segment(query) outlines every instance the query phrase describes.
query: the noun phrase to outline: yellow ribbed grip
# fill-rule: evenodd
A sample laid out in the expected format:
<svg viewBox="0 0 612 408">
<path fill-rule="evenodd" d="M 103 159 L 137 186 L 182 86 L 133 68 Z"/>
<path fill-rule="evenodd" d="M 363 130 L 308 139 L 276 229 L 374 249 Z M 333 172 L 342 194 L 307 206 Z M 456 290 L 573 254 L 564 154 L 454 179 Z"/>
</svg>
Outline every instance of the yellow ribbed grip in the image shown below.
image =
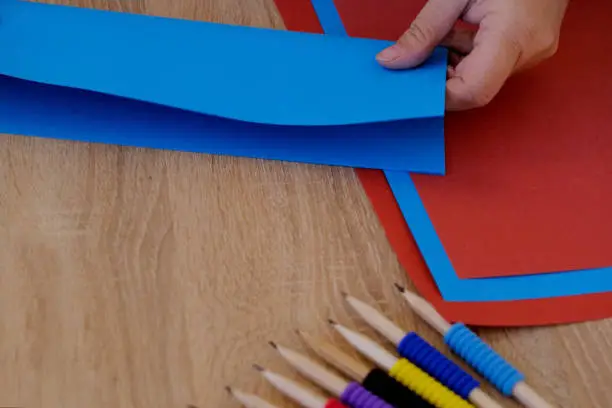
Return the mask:
<svg viewBox="0 0 612 408">
<path fill-rule="evenodd" d="M 422 370 L 404 358 L 400 358 L 397 362 L 390 370 L 389 373 L 395 379 L 433 405 L 438 408 L 474 408 L 474 406 L 460 397 L 437 381 Z"/>
</svg>

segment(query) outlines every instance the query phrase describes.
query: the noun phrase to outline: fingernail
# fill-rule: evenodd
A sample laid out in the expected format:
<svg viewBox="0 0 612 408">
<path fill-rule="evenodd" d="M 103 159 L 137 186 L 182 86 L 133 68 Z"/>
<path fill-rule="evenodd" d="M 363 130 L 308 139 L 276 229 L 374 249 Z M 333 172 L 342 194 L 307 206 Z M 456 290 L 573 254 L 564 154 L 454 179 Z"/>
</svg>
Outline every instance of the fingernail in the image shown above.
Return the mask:
<svg viewBox="0 0 612 408">
<path fill-rule="evenodd" d="M 381 62 L 391 62 L 397 59 L 402 55 L 401 50 L 400 50 L 398 45 L 394 45 L 380 52 L 376 57 L 377 60 Z"/>
</svg>

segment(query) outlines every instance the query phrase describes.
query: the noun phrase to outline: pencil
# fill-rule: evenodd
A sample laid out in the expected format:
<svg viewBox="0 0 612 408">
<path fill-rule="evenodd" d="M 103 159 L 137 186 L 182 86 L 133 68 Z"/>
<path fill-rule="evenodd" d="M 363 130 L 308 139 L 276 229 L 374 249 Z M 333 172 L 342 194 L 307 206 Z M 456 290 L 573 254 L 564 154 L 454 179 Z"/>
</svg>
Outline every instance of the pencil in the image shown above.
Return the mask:
<svg viewBox="0 0 612 408">
<path fill-rule="evenodd" d="M 330 319 L 330 325 L 338 332 L 352 345 L 361 353 L 373 362 L 386 371 L 394 378 L 415 392 L 431 404 L 438 408 L 473 408 L 474 406 L 441 384 L 419 368 L 403 358 L 399 359 L 378 345 L 372 340 L 365 336 L 349 329 Z"/>
<path fill-rule="evenodd" d="M 529 408 L 553 408 L 553 406 L 545 400 L 531 387 L 524 380 L 523 375 L 514 368 L 464 325 L 460 323 L 450 324 L 436 311 L 434 307 L 422 298 L 399 285 L 394 284 L 412 309 L 424 320 L 444 337 L 445 341 L 453 351 L 490 382 L 501 392 L 508 396 L 513 396 L 523 405 Z"/>
<path fill-rule="evenodd" d="M 297 331 L 300 336 L 307 346 L 311 349 L 324 360 L 345 374 L 350 378 L 361 383 L 367 390 L 383 399 L 390 404 L 397 408 L 430 408 L 433 406 L 420 397 L 420 396 L 409 389 L 390 376 L 384 371 L 376 367 L 372 367 L 352 357 L 332 344 L 315 338 L 301 331 Z"/>
<path fill-rule="evenodd" d="M 350 356 L 332 344 L 318 339 L 316 339 L 309 334 L 298 329 L 296 332 L 308 347 L 324 360 L 328 362 L 340 371 L 344 373 L 349 377 L 357 381 L 362 381 L 367 375 L 371 368 L 366 364 Z"/>
<path fill-rule="evenodd" d="M 266 369 L 256 364 L 252 366 L 273 386 L 281 393 L 298 403 L 305 408 L 347 408 L 335 399 L 328 400 L 322 396 L 287 378 L 279 374 Z"/>
<path fill-rule="evenodd" d="M 501 408 L 501 406 L 481 389 L 477 381 L 468 373 L 414 333 L 407 333 L 392 322 L 376 309 L 362 301 L 343 292 L 345 300 L 367 323 L 397 347 L 397 351 L 401 356 L 410 360 L 440 382 L 446 385 L 462 397 L 468 400 L 478 407 L 483 408 Z M 445 374 L 443 370 L 432 370 L 425 365 L 431 365 L 432 360 L 436 362 L 440 368 L 452 370 L 455 387 L 446 383 L 445 379 L 441 377 Z M 419 350 L 406 350 L 407 346 L 417 347 Z M 464 387 L 469 384 L 469 388 Z"/>
<path fill-rule="evenodd" d="M 276 406 L 255 395 L 245 393 L 237 389 L 228 386 L 226 389 L 230 395 L 238 401 L 246 408 L 280 408 Z"/>
<path fill-rule="evenodd" d="M 350 382 L 339 376 L 307 357 L 295 351 L 272 342 L 270 344 L 289 364 L 304 376 L 339 399 L 346 405 L 352 408 L 369 408 L 373 406 L 384 408 L 393 408 L 392 406 L 368 391 L 356 382 Z"/>
</svg>

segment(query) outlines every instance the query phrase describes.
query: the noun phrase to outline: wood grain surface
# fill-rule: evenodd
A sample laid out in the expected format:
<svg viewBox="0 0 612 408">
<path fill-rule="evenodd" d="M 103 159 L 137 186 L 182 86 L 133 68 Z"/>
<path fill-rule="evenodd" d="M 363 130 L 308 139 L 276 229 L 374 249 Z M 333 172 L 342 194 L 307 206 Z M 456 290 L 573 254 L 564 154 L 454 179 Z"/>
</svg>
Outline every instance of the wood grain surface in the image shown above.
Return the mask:
<svg viewBox="0 0 612 408">
<path fill-rule="evenodd" d="M 0 134 L 0 406 L 39 407 L 112 407 L 183 408 L 190 404 L 200 407 L 239 407 L 224 391 L 225 384 L 258 393 L 284 407 L 295 407 L 266 384 L 250 366 L 254 362 L 299 379 L 267 344 L 268 339 L 305 351 L 293 329 L 299 328 L 347 347 L 325 324 L 328 317 L 377 337 L 344 304 L 339 293 L 341 289 L 378 306 L 408 329 L 414 329 L 440 347 L 440 338 L 409 311 L 390 284 L 406 279 L 352 170 L 347 169 L 57 141 Z M 612 399 L 612 324 L 608 321 L 537 329 L 489 330 L 480 332 L 495 348 L 524 371 L 531 384 L 559 407 L 610 407 Z M 255 26 L 283 28 L 272 0 L 162 0 L 88 1 L 63 1 L 68 4 Z M 517 405 L 502 399 L 507 408 Z"/>
</svg>

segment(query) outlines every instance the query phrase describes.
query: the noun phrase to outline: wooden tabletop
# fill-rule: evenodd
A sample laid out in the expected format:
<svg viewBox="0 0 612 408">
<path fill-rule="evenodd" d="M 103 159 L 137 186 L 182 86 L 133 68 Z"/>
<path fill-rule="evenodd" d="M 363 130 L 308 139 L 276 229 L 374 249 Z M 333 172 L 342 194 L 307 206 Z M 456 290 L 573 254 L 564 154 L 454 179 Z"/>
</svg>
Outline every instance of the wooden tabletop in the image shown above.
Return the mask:
<svg viewBox="0 0 612 408">
<path fill-rule="evenodd" d="M 294 332 L 296 327 L 349 348 L 325 323 L 328 317 L 377 337 L 346 307 L 339 293 L 342 289 L 378 306 L 407 329 L 414 329 L 440 347 L 440 338 L 409 311 L 390 284 L 406 278 L 353 171 L 349 169 L 108 146 L 0 135 L 0 406 L 41 407 L 142 408 L 239 407 L 223 390 L 229 384 L 257 393 L 286 408 L 295 406 L 275 392 L 250 367 L 255 362 L 298 379 L 267 344 L 268 339 L 305 351 Z M 603 321 L 547 328 L 480 331 L 484 338 L 525 373 L 531 384 L 559 407 L 609 407 L 612 400 L 612 323 Z M 62 3 L 228 23 L 282 28 L 282 22 L 272 0 L 75 0 Z M 517 406 L 506 399 L 503 406 Z"/>
</svg>

